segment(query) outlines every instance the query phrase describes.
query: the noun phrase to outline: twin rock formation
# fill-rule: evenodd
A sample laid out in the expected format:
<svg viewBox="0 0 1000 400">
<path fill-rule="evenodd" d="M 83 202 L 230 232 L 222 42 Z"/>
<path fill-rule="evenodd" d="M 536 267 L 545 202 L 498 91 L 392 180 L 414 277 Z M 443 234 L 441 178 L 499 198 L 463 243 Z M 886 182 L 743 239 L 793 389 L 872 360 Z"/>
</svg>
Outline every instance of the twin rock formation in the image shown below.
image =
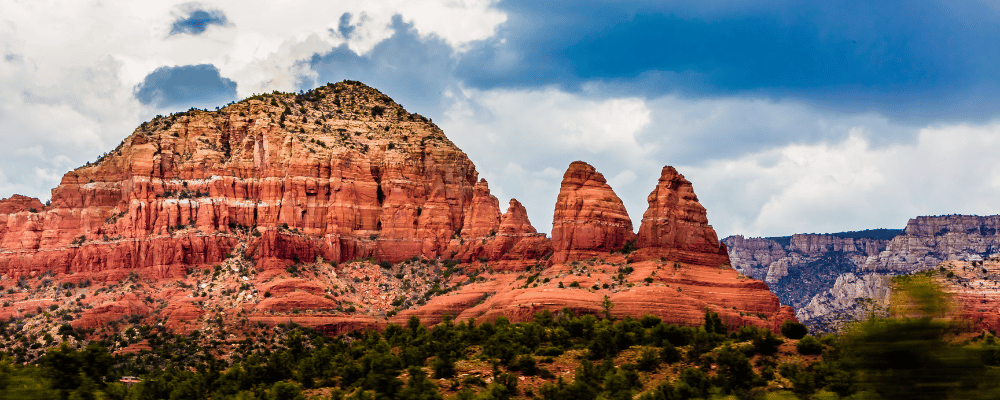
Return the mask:
<svg viewBox="0 0 1000 400">
<path fill-rule="evenodd" d="M 425 118 L 405 111 L 388 97 L 367 86 L 349 82 L 320 88 L 306 94 L 252 98 L 215 112 L 192 111 L 144 123 L 116 149 L 96 162 L 67 173 L 52 194 L 51 206 L 44 207 L 38 200 L 15 196 L 0 203 L 0 274 L 14 277 L 49 271 L 57 273 L 91 273 L 153 269 L 168 277 L 188 265 L 218 263 L 237 245 L 233 233 L 248 227 L 259 235 L 254 256 L 265 267 L 286 265 L 294 259 L 344 261 L 370 257 L 395 263 L 416 256 L 467 261 L 483 258 L 516 268 L 531 264 L 551 252 L 556 263 L 583 259 L 622 249 L 627 242 L 637 240 L 641 257 L 662 257 L 713 266 L 729 263 L 688 181 L 671 167 L 665 167 L 636 238 L 625 208 L 601 174 L 584 162 L 573 162 L 565 174 L 556 207 L 551 241 L 532 227 L 522 204 L 512 199 L 505 214 L 468 157 Z"/>
<path fill-rule="evenodd" d="M 304 93 L 255 96 L 213 112 L 194 110 L 144 122 L 112 152 L 67 174 L 52 192 L 51 206 L 19 195 L 0 202 L 0 279 L 10 281 L 43 273 L 74 274 L 73 280 L 113 281 L 133 272 L 162 279 L 182 276 L 189 267 L 215 265 L 240 250 L 263 270 L 278 270 L 297 262 L 320 260 L 341 262 L 371 257 L 393 263 L 416 257 L 490 262 L 495 270 L 520 270 L 536 264 L 553 265 L 605 255 L 635 243 L 631 260 L 667 260 L 716 268 L 729 264 L 726 247 L 720 244 L 689 182 L 672 167 L 664 167 L 636 236 L 624 206 L 601 174 L 584 162 L 573 162 L 565 173 L 555 210 L 551 240 L 533 228 L 522 205 L 512 199 L 505 214 L 468 157 L 425 117 L 409 113 L 378 90 L 347 80 Z"/>
</svg>

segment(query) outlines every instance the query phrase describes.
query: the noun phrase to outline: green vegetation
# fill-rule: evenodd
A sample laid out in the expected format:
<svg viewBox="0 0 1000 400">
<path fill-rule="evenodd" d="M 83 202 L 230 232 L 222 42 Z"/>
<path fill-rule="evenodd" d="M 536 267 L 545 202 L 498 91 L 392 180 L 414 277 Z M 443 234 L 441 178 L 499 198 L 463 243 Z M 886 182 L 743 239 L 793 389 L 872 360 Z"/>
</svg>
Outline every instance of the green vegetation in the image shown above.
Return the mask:
<svg viewBox="0 0 1000 400">
<path fill-rule="evenodd" d="M 186 336 L 173 335 L 158 327 L 134 330 L 131 334 L 147 339 L 154 350 L 111 356 L 99 342 L 78 350 L 64 344 L 50 349 L 35 365 L 3 365 L 0 383 L 11 382 L 0 397 L 31 398 L 188 398 L 239 399 L 304 398 L 324 393 L 320 398 L 427 399 L 453 398 L 502 399 L 516 397 L 614 399 L 692 398 L 729 394 L 748 396 L 784 375 L 756 372 L 770 367 L 781 341 L 768 330 L 748 326 L 729 333 L 716 313 L 705 312 L 706 325 L 696 328 L 667 324 L 652 315 L 638 320 L 629 317 L 616 321 L 591 315 L 576 316 L 567 309 L 560 312 L 541 312 L 529 323 L 510 323 L 502 316 L 491 322 L 462 321 L 457 324 L 448 319 L 430 329 L 412 317 L 405 326 L 390 324 L 382 331 L 356 332 L 341 338 L 330 338 L 300 326 L 255 327 L 228 357 L 221 357 L 210 348 L 198 346 L 199 331 Z M 807 394 L 824 388 L 833 368 L 824 361 L 786 370 L 811 382 Z M 143 379 L 128 390 L 116 380 L 125 375 L 137 375 Z M 481 375 L 470 375 L 478 366 L 486 366 Z M 534 384 L 524 384 L 520 377 L 532 377 Z M 573 371 L 557 375 L 552 368 Z"/>
<path fill-rule="evenodd" d="M 781 337 L 767 329 L 747 325 L 731 331 L 721 316 L 706 309 L 701 327 L 671 325 L 656 317 L 610 319 L 613 304 L 605 297 L 602 315 L 575 315 L 570 310 L 538 312 L 531 322 L 512 323 L 503 317 L 487 322 L 445 320 L 429 328 L 413 317 L 404 325 L 388 324 L 383 331 L 354 332 L 336 339 L 299 326 L 251 324 L 231 338 L 229 348 L 213 339 L 206 343 L 203 331 L 178 336 L 159 326 L 140 326 L 117 337 L 82 345 L 81 334 L 66 324 L 44 340 L 51 345 L 33 364 L 11 363 L 22 353 L 20 348 L 4 349 L 9 353 L 0 364 L 0 398 L 37 399 L 448 399 L 642 399 L 898 399 L 997 398 L 1000 340 L 987 332 L 960 342 L 952 334 L 956 328 L 941 317 L 947 310 L 947 299 L 933 283 L 918 277 L 898 280 L 895 318 L 874 318 L 858 325 L 842 336 L 811 337 L 800 323 L 783 323 Z M 105 350 L 112 340 L 147 341 L 152 349 L 112 356 Z M 1 323 L 2 334 L 12 338 L 20 334 L 17 324 Z M 138 376 L 142 380 L 129 388 L 117 381 L 123 376 Z"/>
</svg>

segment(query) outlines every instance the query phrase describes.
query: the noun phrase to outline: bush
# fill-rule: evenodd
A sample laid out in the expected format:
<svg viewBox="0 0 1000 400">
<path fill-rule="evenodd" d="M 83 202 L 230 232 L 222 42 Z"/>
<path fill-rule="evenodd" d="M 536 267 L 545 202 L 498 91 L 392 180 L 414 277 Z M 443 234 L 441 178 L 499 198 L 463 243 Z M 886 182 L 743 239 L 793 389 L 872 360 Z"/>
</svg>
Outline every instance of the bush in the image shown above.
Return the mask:
<svg viewBox="0 0 1000 400">
<path fill-rule="evenodd" d="M 679 351 L 669 341 L 665 341 L 663 347 L 660 352 L 660 357 L 663 361 L 671 364 L 677 362 L 681 360 L 681 355 Z"/>
<path fill-rule="evenodd" d="M 433 364 L 434 376 L 435 379 L 450 378 L 455 376 L 456 372 L 454 360 L 452 358 L 445 355 L 439 355 L 435 360 Z"/>
<path fill-rule="evenodd" d="M 739 341 L 751 341 L 754 348 L 754 352 L 764 355 L 771 355 L 777 352 L 779 347 L 784 341 L 777 338 L 770 330 L 753 326 L 741 327 L 736 336 Z"/>
<path fill-rule="evenodd" d="M 816 339 L 812 336 L 806 336 L 797 343 L 796 348 L 799 353 L 803 355 L 814 355 L 821 354 L 823 349 L 823 345 Z"/>
<path fill-rule="evenodd" d="M 660 360 L 659 356 L 655 350 L 651 349 L 647 349 L 642 352 L 637 362 L 637 369 L 641 371 L 650 372 L 655 371 L 659 366 Z"/>
<path fill-rule="evenodd" d="M 564 351 L 563 349 L 556 347 L 543 347 L 538 349 L 535 353 L 540 356 L 547 357 L 556 357 L 562 355 Z"/>
<path fill-rule="evenodd" d="M 645 314 L 640 320 L 640 322 L 644 328 L 652 328 L 662 322 L 661 318 L 649 314 Z"/>
<path fill-rule="evenodd" d="M 806 336 L 808 332 L 808 328 L 804 324 L 786 319 L 780 328 L 782 335 L 790 339 L 801 339 Z"/>
<path fill-rule="evenodd" d="M 530 355 L 521 355 L 516 361 L 509 366 L 510 370 L 518 371 L 522 372 L 523 375 L 530 376 L 536 375 L 538 373 L 537 364 L 536 360 Z"/>
</svg>

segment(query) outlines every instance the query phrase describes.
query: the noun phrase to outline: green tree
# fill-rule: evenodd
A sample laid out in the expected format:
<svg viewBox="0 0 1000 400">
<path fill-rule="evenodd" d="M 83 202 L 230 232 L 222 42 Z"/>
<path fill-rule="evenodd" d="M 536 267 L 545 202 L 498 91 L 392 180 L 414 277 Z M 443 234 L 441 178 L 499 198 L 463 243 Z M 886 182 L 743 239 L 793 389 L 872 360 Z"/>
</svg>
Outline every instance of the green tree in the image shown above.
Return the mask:
<svg viewBox="0 0 1000 400">
<path fill-rule="evenodd" d="M 708 376 L 702 371 L 696 368 L 686 368 L 682 373 L 680 377 L 680 383 L 677 387 L 677 393 L 679 397 L 683 399 L 698 398 L 703 398 L 707 397 L 710 384 Z"/>
<path fill-rule="evenodd" d="M 641 371 L 650 372 L 654 371 L 659 368 L 660 359 L 659 355 L 657 351 L 653 349 L 644 349 L 637 361 L 637 368 Z"/>
<path fill-rule="evenodd" d="M 800 339 L 804 337 L 808 332 L 808 327 L 801 323 L 790 320 L 785 320 L 782 324 L 780 328 L 781 334 L 787 338 L 792 339 Z"/>
<path fill-rule="evenodd" d="M 10 361 L 5 355 L 0 360 L 0 391 L 5 390 L 9 385 L 11 380 L 12 368 Z"/>
<path fill-rule="evenodd" d="M 605 318 L 610 320 L 611 318 L 612 320 L 611 311 L 615 306 L 612 302 L 609 296 L 605 295 L 602 302 L 602 306 Z"/>
<path fill-rule="evenodd" d="M 43 369 L 43 375 L 51 380 L 51 387 L 59 391 L 61 399 L 68 399 L 70 392 L 81 386 L 86 377 L 81 372 L 82 363 L 78 353 L 74 350 L 68 347 L 67 343 L 63 342 L 59 348 L 49 349 L 45 355 L 41 358 L 40 363 Z"/>
<path fill-rule="evenodd" d="M 704 328 L 708 333 L 725 334 L 727 333 L 726 327 L 718 314 L 710 311 L 706 309 L 704 317 Z"/>
<path fill-rule="evenodd" d="M 518 357 L 517 359 L 509 368 L 516 371 L 520 371 L 523 375 L 530 376 L 535 376 L 538 372 L 537 363 L 535 359 L 529 354 L 525 354 Z"/>
<path fill-rule="evenodd" d="M 454 377 L 456 373 L 455 364 L 453 357 L 446 353 L 438 355 L 433 364 L 434 376 L 436 379 L 449 378 Z"/>
<path fill-rule="evenodd" d="M 823 350 L 823 346 L 821 342 L 814 337 L 810 335 L 803 338 L 796 344 L 796 348 L 799 353 L 805 355 L 816 355 L 821 354 Z"/>
<path fill-rule="evenodd" d="M 665 362 L 671 364 L 675 363 L 681 360 L 681 355 L 679 350 L 669 342 L 665 342 L 664 345 L 660 351 L 660 358 Z"/>
<path fill-rule="evenodd" d="M 305 400 L 304 395 L 303 397 L 301 387 L 296 384 L 288 382 L 276 382 L 268 392 L 267 400 Z"/>
<path fill-rule="evenodd" d="M 655 389 L 640 395 L 639 400 L 679 400 L 681 398 L 674 386 L 667 381 L 662 381 Z"/>
<path fill-rule="evenodd" d="M 423 370 L 417 367 L 412 366 L 408 368 L 409 377 L 407 381 L 406 386 L 400 393 L 400 398 L 410 400 L 439 400 L 443 399 L 442 395 L 438 392 L 438 387 L 431 381 L 427 377 Z"/>
<path fill-rule="evenodd" d="M 606 398 L 610 400 L 629 400 L 633 397 L 635 389 L 641 388 L 638 375 L 633 369 L 625 368 L 612 370 L 606 374 L 603 387 L 607 394 Z"/>
<path fill-rule="evenodd" d="M 366 365 L 367 373 L 362 382 L 362 388 L 366 390 L 372 390 L 376 392 L 379 397 L 394 398 L 404 384 L 398 377 L 401 367 L 401 363 L 398 357 L 392 354 L 387 344 L 383 341 L 375 345 L 375 349 L 372 350 L 363 358 L 362 363 Z"/>
<path fill-rule="evenodd" d="M 718 350 L 717 364 L 718 366 L 716 377 L 717 384 L 724 389 L 728 393 L 745 391 L 754 385 L 759 379 L 746 355 L 727 345 Z"/>
<path fill-rule="evenodd" d="M 590 354 L 590 358 L 595 360 L 604 358 L 613 357 L 617 352 L 617 347 L 614 342 L 614 335 L 611 329 L 603 325 L 599 325 L 595 330 L 594 338 L 593 339 L 588 347 Z"/>
</svg>

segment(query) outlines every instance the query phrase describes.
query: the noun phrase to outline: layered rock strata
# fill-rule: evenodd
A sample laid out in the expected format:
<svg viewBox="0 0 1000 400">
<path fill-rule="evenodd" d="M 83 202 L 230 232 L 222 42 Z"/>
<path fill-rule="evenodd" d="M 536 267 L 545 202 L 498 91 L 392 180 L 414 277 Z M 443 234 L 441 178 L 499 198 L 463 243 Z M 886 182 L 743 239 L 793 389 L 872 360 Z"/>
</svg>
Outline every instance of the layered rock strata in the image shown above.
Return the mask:
<svg viewBox="0 0 1000 400">
<path fill-rule="evenodd" d="M 1000 257 L 989 257 L 982 261 L 946 261 L 935 267 L 938 272 L 935 277 L 942 285 L 943 290 L 950 294 L 954 306 L 951 311 L 955 320 L 965 322 L 967 329 L 974 331 L 988 330 L 992 332 L 1000 331 Z"/>
<path fill-rule="evenodd" d="M 302 95 L 282 94 L 255 97 L 213 112 L 193 110 L 144 123 L 116 149 L 90 164 L 67 173 L 52 194 L 52 205 L 35 213 L 13 205 L 16 199 L 3 202 L 5 224 L 0 232 L 0 274 L 22 275 L 44 271 L 89 272 L 157 268 L 167 277 L 186 265 L 218 263 L 234 245 L 232 232 L 247 228 L 259 235 L 255 256 L 265 265 L 286 265 L 293 259 L 341 261 L 371 256 L 395 262 L 417 255 L 429 258 L 442 257 L 454 233 L 468 225 L 472 235 L 484 235 L 482 226 L 498 224 L 499 211 L 487 216 L 476 200 L 477 173 L 470 159 L 425 118 L 407 112 L 388 97 L 364 85 L 349 82 L 323 87 Z"/>
<path fill-rule="evenodd" d="M 889 240 L 841 237 L 830 235 L 808 234 L 797 234 L 787 238 L 745 238 L 741 236 L 726 237 L 723 241 L 727 245 L 733 266 L 744 275 L 765 281 L 783 304 L 792 306 L 796 311 L 797 317 L 814 331 L 823 332 L 835 330 L 844 320 L 858 312 L 869 294 L 888 289 L 879 286 L 881 274 L 866 273 L 863 267 L 870 257 L 875 257 L 886 248 Z"/>
<path fill-rule="evenodd" d="M 946 215 L 948 216 L 926 216 L 910 219 L 907 224 L 904 235 L 896 236 L 878 256 L 870 259 L 864 265 L 865 270 L 893 274 L 909 273 L 931 269 L 942 262 L 951 260 L 980 261 L 1000 252 L 1000 216 Z"/>
<path fill-rule="evenodd" d="M 722 240 L 727 244 L 733 265 L 745 275 L 766 281 L 782 302 L 796 308 L 798 318 L 815 330 L 822 331 L 834 330 L 844 321 L 865 313 L 864 308 L 884 301 L 889 290 L 888 277 L 935 269 L 941 262 L 954 261 L 976 262 L 991 257 L 1000 250 L 1000 216 L 949 215 L 945 216 L 924 216 L 910 219 L 901 234 L 886 239 L 883 231 L 871 238 L 830 235 L 799 234 L 786 238 L 747 238 L 732 236 Z M 852 236 L 864 236 L 864 232 L 851 232 Z"/>
<path fill-rule="evenodd" d="M 568 168 L 563 177 L 555 208 L 552 232 L 552 242 L 555 252 L 552 260 L 556 263 L 584 259 L 622 249 L 625 244 L 635 238 L 631 221 L 621 200 L 607 183 L 606 178 L 592 166 L 582 161 L 574 161 Z"/>
<path fill-rule="evenodd" d="M 565 173 L 555 210 L 552 240 L 533 229 L 523 205 L 513 198 L 504 213 L 470 160 L 426 118 L 409 113 L 382 93 L 356 82 L 343 82 L 296 95 L 277 93 L 253 97 L 212 112 L 193 110 L 145 122 L 113 151 L 65 175 L 53 192 L 50 206 L 20 195 L 0 201 L 0 285 L 8 289 L 0 294 L 0 314 L 45 323 L 38 309 L 50 307 L 66 316 L 80 314 L 70 322 L 77 328 L 106 329 L 109 321 L 138 320 L 183 332 L 229 323 L 301 323 L 332 333 L 376 327 L 416 315 L 435 323 L 446 313 L 458 317 L 530 319 L 535 311 L 569 309 L 585 313 L 601 313 L 604 295 L 617 304 L 612 313 L 619 316 L 652 313 L 672 322 L 699 324 L 706 308 L 720 313 L 732 328 L 750 324 L 774 328 L 793 314 L 760 281 L 736 276 L 689 183 L 671 167 L 664 168 L 637 238 L 623 204 L 600 173 L 584 162 L 573 162 Z M 639 258 L 626 258 L 627 244 L 639 239 Z"/>
<path fill-rule="evenodd" d="M 725 245 L 720 243 L 714 229 L 708 224 L 707 211 L 698 201 L 691 183 L 669 165 L 662 169 L 657 186 L 647 197 L 649 206 L 643 217 L 638 236 L 637 251 L 633 258 L 638 259 L 660 258 L 702 265 L 716 266 L 729 264 L 729 259 Z"/>
</svg>

